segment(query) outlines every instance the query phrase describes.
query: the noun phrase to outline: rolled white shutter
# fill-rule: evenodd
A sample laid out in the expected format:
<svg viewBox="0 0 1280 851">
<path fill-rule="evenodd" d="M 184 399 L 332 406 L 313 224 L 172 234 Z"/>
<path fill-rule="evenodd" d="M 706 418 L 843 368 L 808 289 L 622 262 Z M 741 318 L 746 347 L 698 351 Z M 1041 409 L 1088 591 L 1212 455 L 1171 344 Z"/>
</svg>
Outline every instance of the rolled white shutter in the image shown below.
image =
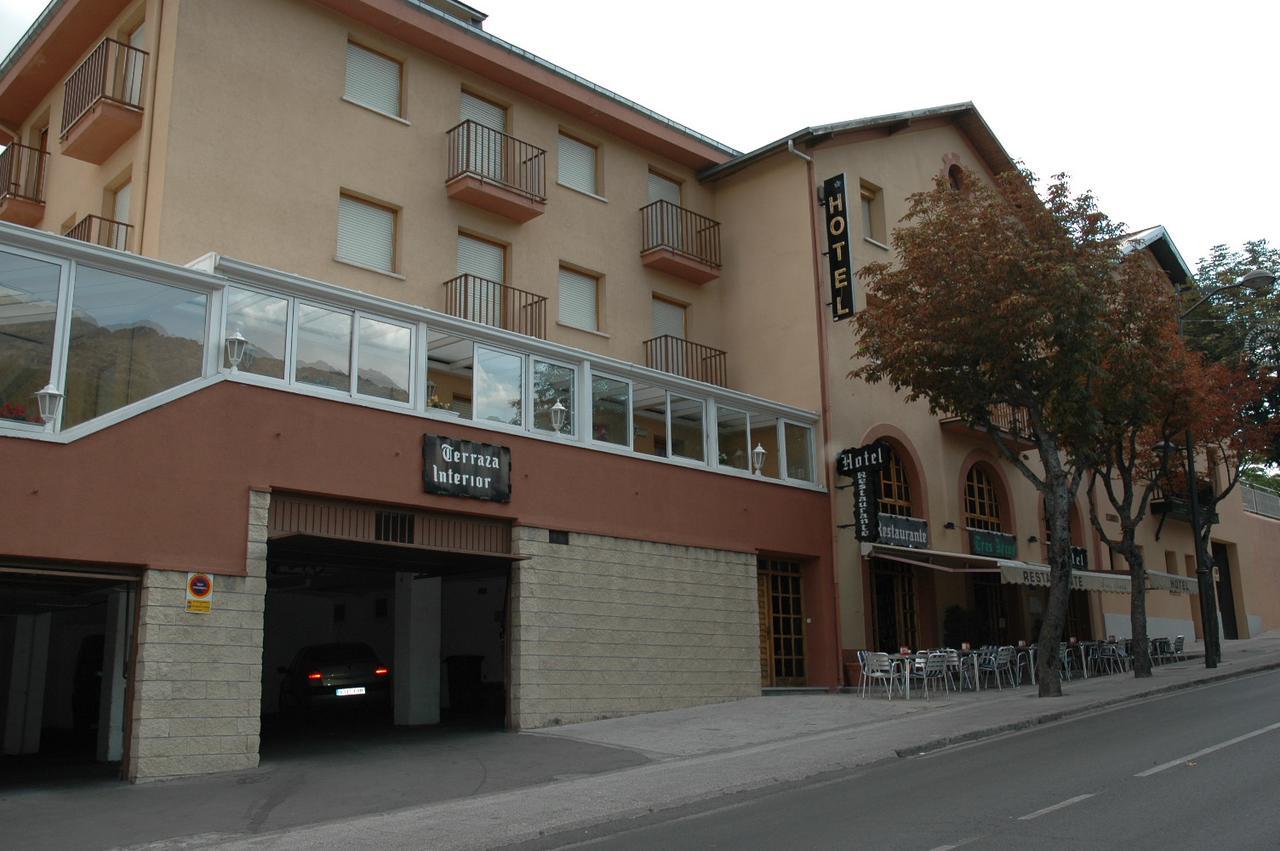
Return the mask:
<svg viewBox="0 0 1280 851">
<path fill-rule="evenodd" d="M 466 92 L 461 92 L 461 98 L 460 121 L 472 120 L 485 127 L 501 132 L 505 132 L 505 118 L 506 112 L 504 108 L 474 96 Z"/>
<path fill-rule="evenodd" d="M 346 85 L 345 94 L 348 99 L 393 116 L 401 116 L 401 65 L 395 61 L 348 42 L 347 51 Z"/>
<path fill-rule="evenodd" d="M 394 243 L 395 215 L 393 211 L 340 195 L 339 206 L 337 258 L 387 272 L 394 272 Z"/>
<path fill-rule="evenodd" d="M 501 285 L 504 281 L 504 252 L 502 246 L 465 236 L 460 234 L 458 238 L 458 275 L 470 275 L 482 280 L 469 280 L 463 283 L 466 289 L 462 296 L 466 311 L 466 319 L 500 326 L 502 317 Z"/>
<path fill-rule="evenodd" d="M 559 271 L 559 319 L 562 323 L 594 331 L 598 330 L 597 291 L 598 283 L 597 279 L 562 267 Z"/>
<path fill-rule="evenodd" d="M 663 200 L 680 207 L 681 196 L 679 184 L 664 177 L 650 172 L 648 176 L 648 199 L 650 203 Z"/>
<path fill-rule="evenodd" d="M 594 147 L 561 134 L 558 146 L 558 181 L 569 187 L 593 194 L 597 194 L 596 173 L 596 151 Z"/>
<path fill-rule="evenodd" d="M 654 336 L 668 335 L 679 338 L 685 338 L 685 307 L 655 297 L 652 301 L 653 319 L 653 330 Z"/>
</svg>

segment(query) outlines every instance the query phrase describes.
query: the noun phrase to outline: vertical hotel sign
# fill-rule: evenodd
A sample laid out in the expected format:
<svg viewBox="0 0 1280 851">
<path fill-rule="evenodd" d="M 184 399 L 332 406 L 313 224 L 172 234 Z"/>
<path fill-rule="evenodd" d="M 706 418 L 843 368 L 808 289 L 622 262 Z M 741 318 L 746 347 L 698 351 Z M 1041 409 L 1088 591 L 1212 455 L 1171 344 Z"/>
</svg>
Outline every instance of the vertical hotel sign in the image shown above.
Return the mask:
<svg viewBox="0 0 1280 851">
<path fill-rule="evenodd" d="M 858 541 L 875 542 L 880 540 L 880 520 L 878 508 L 879 490 L 879 472 L 889 461 L 891 449 L 885 442 L 877 441 L 865 446 L 843 450 L 837 457 L 837 473 L 848 476 L 854 479 L 854 519 L 855 537 Z"/>
<path fill-rule="evenodd" d="M 824 180 L 822 196 L 825 210 L 827 253 L 833 319 L 837 321 L 850 317 L 853 313 L 852 269 L 848 233 L 849 218 L 844 173 Z"/>
</svg>

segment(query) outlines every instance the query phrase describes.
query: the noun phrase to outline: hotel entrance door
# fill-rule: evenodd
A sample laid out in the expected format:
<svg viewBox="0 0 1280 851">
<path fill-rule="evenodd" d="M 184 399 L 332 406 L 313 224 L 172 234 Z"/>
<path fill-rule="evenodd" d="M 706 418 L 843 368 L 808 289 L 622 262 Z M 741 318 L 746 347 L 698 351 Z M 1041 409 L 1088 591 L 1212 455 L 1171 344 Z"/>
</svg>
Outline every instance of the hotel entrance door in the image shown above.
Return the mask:
<svg viewBox="0 0 1280 851">
<path fill-rule="evenodd" d="M 762 687 L 779 686 L 805 686 L 805 644 L 801 570 L 799 563 L 773 559 L 760 559 L 758 563 L 757 587 L 760 630 L 760 658 Z"/>
</svg>

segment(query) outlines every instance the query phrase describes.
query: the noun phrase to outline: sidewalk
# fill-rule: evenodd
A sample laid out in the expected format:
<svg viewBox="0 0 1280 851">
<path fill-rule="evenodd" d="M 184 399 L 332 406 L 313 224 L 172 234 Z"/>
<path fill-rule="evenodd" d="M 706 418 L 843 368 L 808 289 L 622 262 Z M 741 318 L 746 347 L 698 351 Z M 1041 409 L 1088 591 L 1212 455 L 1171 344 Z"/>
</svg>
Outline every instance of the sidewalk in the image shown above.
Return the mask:
<svg viewBox="0 0 1280 851">
<path fill-rule="evenodd" d="M 1251 640 L 1226 643 L 1223 664 L 1208 672 L 1200 659 L 1158 667 L 1149 681 L 1116 675 L 1066 682 L 1062 699 L 1039 700 L 1030 686 L 908 701 L 846 694 L 782 695 L 523 733 L 393 736 L 377 750 L 366 743 L 345 754 L 319 753 L 308 762 L 263 767 L 253 772 L 138 786 L 115 783 L 0 794 L 0 821 L 6 825 L 6 839 L 26 848 L 180 847 L 285 848 L 488 848 L 535 838 L 541 833 L 558 831 L 851 768 L 1022 727 L 1028 727 L 1145 696 L 1280 666 L 1280 631 Z"/>
</svg>

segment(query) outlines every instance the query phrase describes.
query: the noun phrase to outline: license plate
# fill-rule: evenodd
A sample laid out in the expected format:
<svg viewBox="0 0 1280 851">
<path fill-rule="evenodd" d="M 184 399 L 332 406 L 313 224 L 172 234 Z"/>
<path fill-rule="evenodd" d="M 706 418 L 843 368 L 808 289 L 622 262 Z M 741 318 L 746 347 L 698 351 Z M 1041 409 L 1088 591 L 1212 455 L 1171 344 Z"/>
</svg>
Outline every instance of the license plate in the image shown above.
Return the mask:
<svg viewBox="0 0 1280 851">
<path fill-rule="evenodd" d="M 350 688 L 340 688 L 336 690 L 336 695 L 340 697 L 344 696 L 365 695 L 366 691 L 365 687 L 352 687 Z"/>
</svg>

